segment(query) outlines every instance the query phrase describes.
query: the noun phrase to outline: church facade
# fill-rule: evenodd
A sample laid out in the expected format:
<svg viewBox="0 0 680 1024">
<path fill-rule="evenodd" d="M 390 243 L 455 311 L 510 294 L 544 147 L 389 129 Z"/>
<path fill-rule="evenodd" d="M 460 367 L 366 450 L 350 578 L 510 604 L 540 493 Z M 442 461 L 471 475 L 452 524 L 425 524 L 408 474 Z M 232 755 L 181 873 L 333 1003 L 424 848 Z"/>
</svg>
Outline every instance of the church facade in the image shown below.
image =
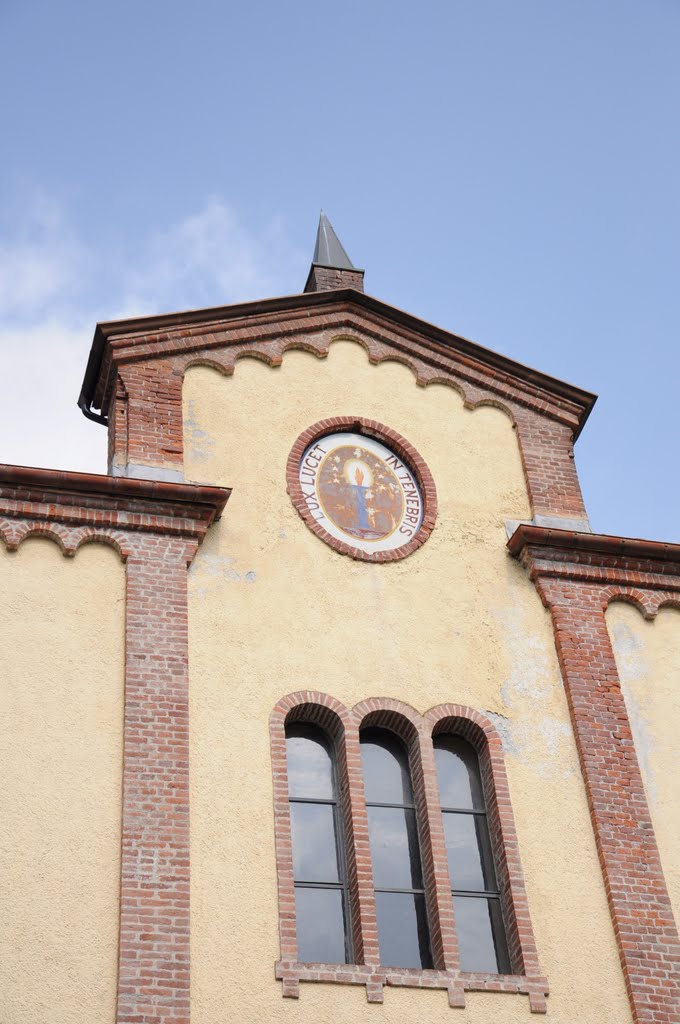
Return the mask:
<svg viewBox="0 0 680 1024">
<path fill-rule="evenodd" d="M 311 272 L 302 294 L 237 305 L 98 324 L 78 404 L 109 431 L 107 475 L 0 466 L 2 856 L 4 897 L 0 943 L 0 1020 L 5 1024 L 216 1024 L 220 1022 L 519 1022 L 545 1014 L 557 1024 L 671 1024 L 680 1020 L 678 981 L 680 858 L 676 776 L 680 647 L 680 546 L 592 533 L 577 478 L 573 449 L 595 397 L 411 316 L 364 293 L 363 280 L 322 215 Z"/>
</svg>

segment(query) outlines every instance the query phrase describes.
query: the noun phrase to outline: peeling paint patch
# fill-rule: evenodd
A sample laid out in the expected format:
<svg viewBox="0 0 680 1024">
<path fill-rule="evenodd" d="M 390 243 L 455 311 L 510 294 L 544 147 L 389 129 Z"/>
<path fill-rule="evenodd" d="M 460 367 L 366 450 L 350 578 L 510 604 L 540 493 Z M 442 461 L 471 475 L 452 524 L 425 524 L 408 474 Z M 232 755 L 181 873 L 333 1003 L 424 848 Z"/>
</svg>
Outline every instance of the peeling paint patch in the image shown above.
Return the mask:
<svg viewBox="0 0 680 1024">
<path fill-rule="evenodd" d="M 644 712 L 641 704 L 635 697 L 627 682 L 622 677 L 621 682 L 637 755 L 645 782 L 647 795 L 650 804 L 656 804 L 658 799 L 658 789 L 655 771 L 651 762 L 654 749 L 654 736 L 651 722 Z"/>
<path fill-rule="evenodd" d="M 501 694 L 505 707 L 512 708 L 516 703 L 518 698 L 532 697 L 535 701 L 545 699 L 550 695 L 551 662 L 543 640 L 526 629 L 522 610 L 518 608 L 493 611 L 494 618 L 504 627 L 504 637 L 511 659 L 511 668 L 508 677 L 501 686 Z"/>
<path fill-rule="evenodd" d="M 493 722 L 500 736 L 505 754 L 521 761 L 531 761 L 533 770 L 543 778 L 558 778 L 565 779 L 573 776 L 576 771 L 572 768 L 565 768 L 560 757 L 560 744 L 569 738 L 571 734 L 570 726 L 556 718 L 546 716 L 539 722 L 531 725 L 514 721 L 505 715 L 487 710 L 483 713 Z"/>
<path fill-rule="evenodd" d="M 568 779 L 577 773 L 565 753 L 563 744 L 571 742 L 571 728 L 569 723 L 549 712 L 552 708 L 553 688 L 555 684 L 552 652 L 541 637 L 526 628 L 523 610 L 518 607 L 493 612 L 494 617 L 502 626 L 506 648 L 510 656 L 510 665 L 507 676 L 500 687 L 502 703 L 511 713 L 507 716 L 498 712 L 487 712 L 499 731 L 507 755 L 530 765 L 536 774 L 547 779 Z M 531 715 L 527 718 L 527 705 L 531 705 Z"/>
<path fill-rule="evenodd" d="M 625 663 L 626 676 L 628 680 L 642 680 L 646 678 L 649 668 L 644 653 L 644 646 L 641 640 L 633 631 L 627 623 L 621 622 L 615 622 L 611 631 L 616 655 L 618 656 L 623 667 Z"/>
<path fill-rule="evenodd" d="M 610 629 L 618 668 L 622 691 L 628 714 L 636 751 L 645 783 L 647 795 L 650 804 L 656 804 L 658 797 L 658 788 L 654 770 L 651 763 L 654 746 L 652 723 L 646 715 L 642 704 L 637 700 L 631 684 L 645 681 L 651 675 L 651 668 L 647 659 L 643 642 L 625 622 L 610 622 Z"/>
<path fill-rule="evenodd" d="M 539 725 L 538 731 L 543 743 L 547 757 L 537 762 L 535 769 L 538 774 L 545 778 L 558 777 L 564 779 L 573 777 L 576 773 L 573 767 L 568 768 L 560 767 L 559 750 L 562 743 L 570 737 L 571 729 L 569 725 L 555 718 L 545 717 Z"/>
<path fill-rule="evenodd" d="M 236 561 L 235 557 L 214 554 L 205 549 L 200 549 L 189 571 L 192 582 L 192 594 L 201 597 L 219 590 L 220 583 L 226 579 L 230 581 L 252 583 L 257 579 L 257 573 L 252 570 L 240 570 L 236 568 Z"/>
<path fill-rule="evenodd" d="M 521 751 L 516 745 L 512 729 L 512 722 L 507 716 L 487 710 L 483 712 L 494 725 L 501 738 L 504 753 L 519 757 Z"/>
<path fill-rule="evenodd" d="M 189 400 L 187 404 L 187 410 L 184 421 L 184 431 L 187 447 L 191 447 L 191 456 L 198 462 L 204 462 L 214 456 L 216 443 L 209 433 L 199 428 L 196 416 L 196 404 L 194 400 Z"/>
</svg>

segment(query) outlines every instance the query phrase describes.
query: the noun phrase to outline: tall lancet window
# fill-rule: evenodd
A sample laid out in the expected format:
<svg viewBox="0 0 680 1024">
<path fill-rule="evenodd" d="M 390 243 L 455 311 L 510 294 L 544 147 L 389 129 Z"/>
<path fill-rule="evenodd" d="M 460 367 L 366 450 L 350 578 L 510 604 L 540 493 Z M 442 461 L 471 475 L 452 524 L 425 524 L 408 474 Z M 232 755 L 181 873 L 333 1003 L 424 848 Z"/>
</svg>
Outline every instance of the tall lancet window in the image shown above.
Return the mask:
<svg viewBox="0 0 680 1024">
<path fill-rule="evenodd" d="M 294 874 L 298 959 L 302 962 L 337 963 L 352 962 L 349 941 L 347 885 L 333 748 L 322 728 L 309 724 L 295 723 L 286 726 L 286 747 Z"/>
<path fill-rule="evenodd" d="M 475 972 L 510 973 L 510 965 L 496 872 L 490 839 L 478 756 L 471 744 L 459 736 L 443 734 L 436 737 L 434 743 L 441 805 L 459 948 L 461 970 Z"/>
<path fill-rule="evenodd" d="M 398 737 L 385 729 L 367 728 L 361 732 L 361 748 L 373 873 L 381 965 L 414 968 L 431 968 L 432 964 L 416 815 L 410 776 L 407 750 Z"/>
</svg>

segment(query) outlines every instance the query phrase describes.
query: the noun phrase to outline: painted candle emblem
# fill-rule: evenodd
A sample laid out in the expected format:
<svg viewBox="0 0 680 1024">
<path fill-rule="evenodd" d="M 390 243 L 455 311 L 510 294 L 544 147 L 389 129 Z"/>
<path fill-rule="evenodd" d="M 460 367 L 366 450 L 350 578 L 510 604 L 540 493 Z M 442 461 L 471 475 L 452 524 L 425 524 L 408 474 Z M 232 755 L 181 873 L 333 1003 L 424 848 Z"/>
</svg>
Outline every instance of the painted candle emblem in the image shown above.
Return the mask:
<svg viewBox="0 0 680 1024">
<path fill-rule="evenodd" d="M 399 457 L 373 438 L 351 433 L 339 433 L 323 437 L 306 450 L 301 460 L 299 477 L 304 499 L 310 513 L 330 535 L 364 551 L 390 550 L 406 544 L 417 532 L 422 522 L 423 510 L 422 495 L 412 473 Z"/>
</svg>

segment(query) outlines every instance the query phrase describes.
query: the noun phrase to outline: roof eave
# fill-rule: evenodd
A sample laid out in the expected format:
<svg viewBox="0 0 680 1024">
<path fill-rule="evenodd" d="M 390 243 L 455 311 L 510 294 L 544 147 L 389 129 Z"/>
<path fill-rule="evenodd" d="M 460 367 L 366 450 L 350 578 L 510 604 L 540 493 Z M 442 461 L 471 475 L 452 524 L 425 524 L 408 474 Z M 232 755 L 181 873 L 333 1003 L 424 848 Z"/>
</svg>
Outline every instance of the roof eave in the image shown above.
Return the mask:
<svg viewBox="0 0 680 1024">
<path fill-rule="evenodd" d="M 468 339 L 432 324 L 385 302 L 352 288 L 343 288 L 263 299 L 249 302 L 97 323 L 78 403 L 85 415 L 96 417 L 91 408 L 107 340 L 115 336 L 174 329 L 183 326 L 193 326 L 294 309 L 304 309 L 345 302 L 352 302 L 404 327 L 417 332 L 445 348 L 452 348 L 502 372 L 538 387 L 577 406 L 579 410 L 577 438 L 585 424 L 597 398 L 594 394 L 515 361 Z"/>
</svg>

